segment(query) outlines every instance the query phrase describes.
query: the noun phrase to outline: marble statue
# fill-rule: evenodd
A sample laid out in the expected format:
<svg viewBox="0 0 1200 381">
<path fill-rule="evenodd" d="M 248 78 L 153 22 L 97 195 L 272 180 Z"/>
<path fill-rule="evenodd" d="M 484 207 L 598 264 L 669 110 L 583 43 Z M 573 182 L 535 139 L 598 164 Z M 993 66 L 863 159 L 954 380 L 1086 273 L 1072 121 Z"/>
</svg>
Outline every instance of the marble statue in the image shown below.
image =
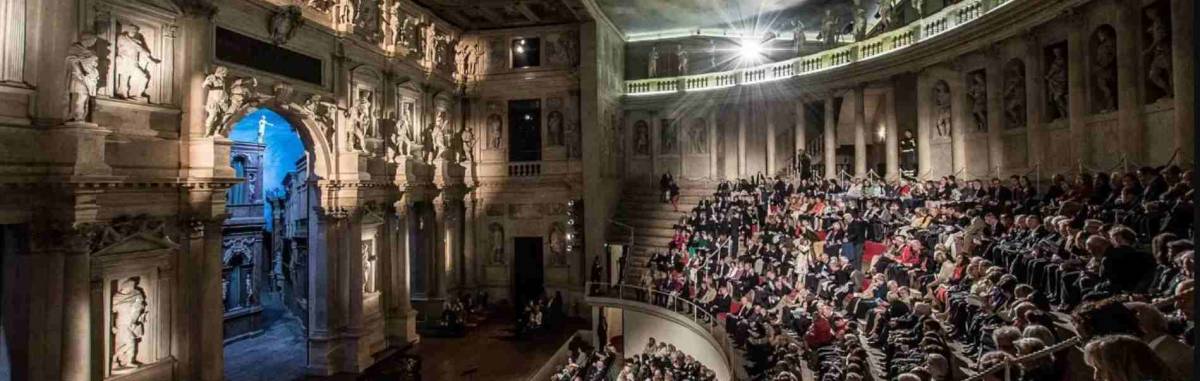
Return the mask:
<svg viewBox="0 0 1200 381">
<path fill-rule="evenodd" d="M 833 8 L 826 8 L 824 18 L 823 16 L 820 36 L 827 48 L 835 46 L 837 42 L 838 27 L 836 26 L 840 23 L 839 17 L 833 15 Z"/>
<path fill-rule="evenodd" d="M 271 40 L 277 45 L 282 45 L 291 39 L 304 23 L 301 9 L 297 6 L 287 6 L 271 15 L 269 21 L 269 32 Z"/>
<path fill-rule="evenodd" d="M 889 31 L 894 23 L 894 7 L 893 0 L 880 0 L 876 17 L 879 19 L 877 31 L 881 32 L 885 32 Z"/>
<path fill-rule="evenodd" d="M 464 83 L 475 76 L 479 73 L 478 69 L 480 64 L 480 60 L 484 53 L 480 41 L 476 40 L 473 44 L 467 46 L 465 42 L 461 42 L 459 47 L 455 50 L 457 55 L 456 60 L 457 72 L 460 76 L 460 80 Z"/>
<path fill-rule="evenodd" d="M 475 161 L 475 149 L 476 139 L 473 126 L 467 125 L 462 128 L 459 139 L 462 144 L 462 149 L 463 155 L 460 155 L 459 161 L 462 162 L 468 161 L 473 162 Z"/>
<path fill-rule="evenodd" d="M 566 242 L 564 230 L 560 223 L 553 223 L 548 234 L 549 247 L 551 255 L 551 263 L 560 266 L 564 266 L 567 264 L 566 249 Z"/>
<path fill-rule="evenodd" d="M 683 76 L 688 74 L 688 54 L 681 44 L 677 46 L 677 64 L 678 62 L 677 75 L 679 76 Z"/>
<path fill-rule="evenodd" d="M 717 66 L 718 51 L 716 41 L 715 39 L 709 39 L 708 55 L 710 62 L 710 70 L 716 70 Z"/>
<path fill-rule="evenodd" d="M 156 64 L 162 62 L 153 56 L 142 35 L 138 26 L 128 24 L 122 26 L 121 31 L 117 38 L 116 44 L 114 97 L 122 99 L 143 100 L 149 99 L 146 93 L 150 79 L 149 67 L 151 63 Z"/>
<path fill-rule="evenodd" d="M 504 229 L 499 223 L 492 223 L 489 227 L 490 238 L 491 242 L 492 260 L 492 264 L 505 264 L 505 253 L 504 248 L 505 244 Z"/>
<path fill-rule="evenodd" d="M 111 316 L 110 333 L 112 337 L 112 349 L 111 370 L 115 373 L 135 369 L 143 365 L 136 359 L 146 333 L 145 327 L 148 313 L 148 304 L 145 292 L 140 288 L 138 277 L 132 277 L 120 281 L 119 285 L 113 292 L 111 299 Z"/>
<path fill-rule="evenodd" d="M 309 118 L 317 122 L 317 127 L 321 130 L 319 131 L 326 139 L 326 141 L 332 141 L 334 128 L 333 127 L 334 122 L 333 118 L 336 107 L 333 103 L 323 100 L 322 96 L 318 94 L 314 94 L 306 98 L 302 106 L 302 113 Z"/>
<path fill-rule="evenodd" d="M 551 111 L 548 115 L 547 128 L 548 146 L 559 146 L 563 145 L 563 117 L 561 112 L 557 111 Z"/>
<path fill-rule="evenodd" d="M 566 64 L 570 67 L 578 66 L 579 52 L 578 45 L 578 33 L 574 31 L 569 31 L 559 39 L 560 50 L 560 54 L 564 56 Z"/>
<path fill-rule="evenodd" d="M 708 144 L 707 139 L 707 134 L 706 121 L 702 118 L 695 120 L 688 130 L 689 153 L 700 154 L 706 153 Z"/>
<path fill-rule="evenodd" d="M 383 42 L 384 46 L 389 46 L 393 47 L 398 45 L 400 36 L 402 32 L 402 21 L 403 13 L 401 9 L 403 2 L 399 1 L 393 1 L 382 14 L 382 21 L 384 32 Z"/>
<path fill-rule="evenodd" d="M 678 146 L 678 126 L 674 121 L 664 120 L 660 132 L 660 152 L 666 154 L 672 154 L 677 152 Z"/>
<path fill-rule="evenodd" d="M 1172 72 L 1172 50 L 1168 27 L 1162 19 L 1160 14 L 1154 9 L 1147 9 L 1145 14 L 1150 23 L 1146 30 L 1150 40 L 1150 45 L 1143 51 L 1143 55 L 1149 56 L 1147 79 L 1163 93 L 1162 98 L 1168 98 L 1173 96 Z"/>
<path fill-rule="evenodd" d="M 923 17 L 923 15 L 925 0 L 910 0 L 910 6 L 915 10 L 918 19 Z"/>
<path fill-rule="evenodd" d="M 1048 66 L 1044 77 L 1049 96 L 1049 100 L 1056 112 L 1055 119 L 1060 118 L 1067 118 L 1069 115 L 1069 106 L 1068 81 L 1067 65 L 1062 47 L 1056 47 L 1052 49 L 1053 58 Z"/>
<path fill-rule="evenodd" d="M 1093 66 L 1092 70 L 1095 88 L 1098 93 L 1099 97 L 1097 106 L 1100 112 L 1109 112 L 1116 109 L 1116 95 L 1115 91 L 1116 71 L 1116 62 L 1115 41 L 1109 29 L 1102 27 L 1096 31 L 1096 41 Z"/>
<path fill-rule="evenodd" d="M 433 135 L 435 139 L 433 144 L 434 158 L 442 158 L 451 161 L 455 153 L 452 149 L 452 132 L 450 129 L 447 111 L 440 108 L 434 112 Z"/>
<path fill-rule="evenodd" d="M 640 120 L 634 124 L 634 153 L 641 155 L 648 155 L 650 150 L 649 137 L 649 128 L 647 122 Z"/>
<path fill-rule="evenodd" d="M 972 115 L 978 132 L 986 132 L 988 128 L 987 121 L 987 89 L 986 78 L 983 73 L 978 72 L 971 75 L 971 82 L 968 87 L 967 94 L 971 102 L 972 111 Z"/>
<path fill-rule="evenodd" d="M 574 159 L 582 158 L 581 140 L 582 136 L 578 127 L 578 123 L 573 119 L 564 118 L 564 137 L 567 149 L 568 157 Z"/>
<path fill-rule="evenodd" d="M 265 115 L 261 115 L 259 120 L 257 123 L 258 128 L 257 131 L 257 141 L 259 144 L 263 144 L 266 131 L 267 127 L 275 126 L 267 120 Z"/>
<path fill-rule="evenodd" d="M 355 6 L 352 0 L 336 0 L 339 2 L 333 7 L 334 11 L 334 22 L 338 25 L 344 25 L 353 24 L 355 17 Z"/>
<path fill-rule="evenodd" d="M 227 102 L 225 109 L 223 124 L 227 123 L 229 118 L 246 106 L 256 103 L 258 99 L 255 93 L 258 83 L 256 78 L 250 77 L 240 77 L 233 80 L 230 85 Z"/>
<path fill-rule="evenodd" d="M 659 58 L 659 54 L 656 46 L 650 51 L 648 59 L 648 78 L 654 78 L 658 76 L 657 70 L 657 66 Z"/>
<path fill-rule="evenodd" d="M 1025 76 L 1022 62 L 1014 61 L 1007 66 L 1005 75 L 1004 104 L 1007 128 L 1019 128 L 1025 125 L 1026 112 L 1025 105 L 1026 99 Z"/>
<path fill-rule="evenodd" d="M 487 148 L 493 150 L 498 150 L 503 148 L 503 122 L 501 116 L 493 113 L 494 114 L 489 115 L 487 119 L 488 134 L 489 138 Z"/>
<path fill-rule="evenodd" d="M 944 81 L 939 80 L 933 87 L 936 132 L 938 137 L 947 137 L 951 132 L 951 96 L 948 84 Z"/>
<path fill-rule="evenodd" d="M 98 38 L 94 34 L 86 32 L 80 34 L 79 40 L 69 48 L 66 60 L 69 71 L 67 121 L 76 122 L 86 122 L 89 117 L 91 100 L 96 96 L 99 77 L 99 58 L 92 50 Z"/>
<path fill-rule="evenodd" d="M 862 6 L 854 8 L 854 21 L 853 19 L 854 26 L 853 28 L 855 41 L 862 41 L 866 39 L 867 27 L 867 21 L 866 10 Z"/>
<path fill-rule="evenodd" d="M 364 293 L 373 293 L 376 291 L 375 282 L 375 269 L 376 257 L 373 248 L 373 241 L 368 240 L 361 243 L 362 266 L 363 276 L 362 280 Z"/>
<path fill-rule="evenodd" d="M 353 16 L 354 32 L 362 37 L 367 41 L 373 43 L 377 43 L 382 41 L 380 2 L 379 0 L 356 0 L 353 9 L 354 11 Z"/>
<path fill-rule="evenodd" d="M 406 50 L 406 54 L 413 55 L 414 49 L 418 49 L 423 38 L 422 34 L 423 30 L 421 21 L 416 15 L 406 15 L 403 20 L 400 27 L 399 33 L 396 38 L 398 46 Z"/>
<path fill-rule="evenodd" d="M 454 59 L 456 55 L 455 50 L 457 43 L 457 39 L 448 34 L 443 34 L 434 36 L 434 67 L 441 71 L 452 72 L 455 70 L 455 63 Z"/>
<path fill-rule="evenodd" d="M 224 123 L 227 119 L 226 106 L 229 97 L 226 80 L 227 70 L 224 66 L 217 66 L 212 73 L 208 74 L 205 78 L 202 85 L 205 91 L 205 130 L 206 136 L 213 136 L 224 135 Z"/>
<path fill-rule="evenodd" d="M 801 19 L 797 18 L 792 21 L 793 39 L 793 50 L 798 56 L 803 50 L 807 41 L 807 37 L 804 30 L 805 26 L 804 22 Z"/>
<path fill-rule="evenodd" d="M 346 139 L 349 150 L 362 151 L 366 151 L 366 140 L 370 133 L 375 129 L 373 125 L 375 121 L 373 104 L 371 100 L 372 94 L 371 90 L 360 89 L 357 96 L 354 100 L 352 126 L 347 132 Z"/>
</svg>

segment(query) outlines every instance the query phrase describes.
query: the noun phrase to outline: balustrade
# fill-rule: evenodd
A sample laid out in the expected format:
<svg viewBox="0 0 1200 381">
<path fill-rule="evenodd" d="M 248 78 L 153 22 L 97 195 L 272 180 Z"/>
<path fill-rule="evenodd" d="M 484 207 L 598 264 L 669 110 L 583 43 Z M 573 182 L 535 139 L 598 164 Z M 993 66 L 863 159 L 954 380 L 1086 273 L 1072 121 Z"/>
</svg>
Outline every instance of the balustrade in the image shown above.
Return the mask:
<svg viewBox="0 0 1200 381">
<path fill-rule="evenodd" d="M 508 173 L 510 177 L 530 177 L 539 176 L 541 173 L 541 162 L 515 162 L 508 164 Z"/>
</svg>

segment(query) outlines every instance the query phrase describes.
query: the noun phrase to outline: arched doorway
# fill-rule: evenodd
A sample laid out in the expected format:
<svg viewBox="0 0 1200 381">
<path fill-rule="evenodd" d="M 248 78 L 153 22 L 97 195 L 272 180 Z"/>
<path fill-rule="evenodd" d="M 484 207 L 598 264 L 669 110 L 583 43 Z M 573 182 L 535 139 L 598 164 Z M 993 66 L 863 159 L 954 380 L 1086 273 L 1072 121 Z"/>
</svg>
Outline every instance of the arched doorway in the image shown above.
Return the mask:
<svg viewBox="0 0 1200 381">
<path fill-rule="evenodd" d="M 231 126 L 229 138 L 233 141 L 230 162 L 235 174 L 244 180 L 227 191 L 226 204 L 227 219 L 223 225 L 222 288 L 223 301 L 226 378 L 232 380 L 268 378 L 287 379 L 303 377 L 307 361 L 306 345 L 309 322 L 309 223 L 317 192 L 312 191 L 310 179 L 314 180 L 312 139 L 302 139 L 304 132 L 288 118 L 270 108 L 250 109 Z"/>
</svg>

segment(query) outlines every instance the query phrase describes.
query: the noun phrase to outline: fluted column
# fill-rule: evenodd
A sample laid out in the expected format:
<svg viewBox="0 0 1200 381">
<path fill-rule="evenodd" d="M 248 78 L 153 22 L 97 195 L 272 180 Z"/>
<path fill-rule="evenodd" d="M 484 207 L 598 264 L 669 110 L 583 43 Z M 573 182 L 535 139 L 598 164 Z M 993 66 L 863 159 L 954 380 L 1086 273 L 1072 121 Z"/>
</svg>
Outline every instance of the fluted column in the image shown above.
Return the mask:
<svg viewBox="0 0 1200 381">
<path fill-rule="evenodd" d="M 896 104 L 897 90 L 893 82 L 891 87 L 884 92 L 884 102 L 886 122 L 885 141 L 885 157 L 886 179 L 891 180 L 896 180 L 900 178 L 899 155 L 899 149 L 898 144 L 900 136 L 898 125 L 898 119 L 896 113 Z"/>
<path fill-rule="evenodd" d="M 710 179 L 715 180 L 719 179 L 720 170 L 718 167 L 718 144 L 717 121 L 718 115 L 717 111 L 719 108 L 714 104 L 710 104 L 706 119 L 707 123 L 706 128 L 708 135 L 709 173 Z"/>
<path fill-rule="evenodd" d="M 797 99 L 794 104 L 794 112 L 795 116 L 794 123 L 794 148 L 791 156 L 789 162 L 794 163 L 797 155 L 806 149 L 807 141 L 807 123 L 805 103 L 803 99 Z"/>
<path fill-rule="evenodd" d="M 1073 144 L 1068 144 L 1066 148 L 1070 150 L 1070 157 L 1073 167 L 1081 164 L 1087 166 L 1090 158 L 1088 140 L 1086 135 L 1087 99 L 1089 92 L 1087 88 L 1085 75 L 1088 63 L 1085 56 L 1085 47 L 1087 43 L 1085 28 L 1086 24 L 1083 16 L 1078 14 L 1066 16 L 1069 24 L 1067 57 L 1068 69 L 1068 114 L 1069 131 Z"/>
<path fill-rule="evenodd" d="M 851 89 L 854 115 L 854 175 L 857 177 L 867 177 L 866 126 L 864 86 L 859 85 Z"/>
<path fill-rule="evenodd" d="M 1144 94 L 1140 91 L 1139 84 L 1141 79 L 1139 67 L 1143 56 L 1138 49 L 1138 42 L 1143 34 L 1139 27 L 1141 14 L 1140 3 L 1117 1 L 1117 8 L 1116 41 L 1117 89 L 1116 94 L 1118 105 L 1117 114 L 1120 142 L 1123 152 L 1130 163 L 1140 163 L 1145 156 L 1144 131 L 1141 113 Z"/>
<path fill-rule="evenodd" d="M 385 315 L 385 330 L 389 345 L 400 347 L 420 339 L 415 330 L 416 314 L 411 304 L 409 257 L 410 253 L 409 235 L 411 203 L 406 201 L 399 201 L 394 204 L 395 208 L 395 224 L 393 228 L 391 249 L 387 256 L 388 270 L 387 284 L 388 290 L 387 294 L 388 306 Z"/>
<path fill-rule="evenodd" d="M 430 303 L 431 310 L 441 311 L 440 302 L 447 296 L 447 276 L 449 272 L 447 257 L 447 234 L 449 227 L 446 220 L 447 204 L 444 200 L 433 202 L 435 216 L 434 231 L 432 235 L 434 248 L 430 263 L 431 271 L 427 274 L 430 281 L 427 291 L 427 298 Z"/>
<path fill-rule="evenodd" d="M 994 47 L 986 52 L 988 60 L 985 69 L 987 109 L 987 141 L 989 164 L 989 170 L 996 178 L 1001 176 L 1000 170 L 1004 162 L 1003 138 L 1002 134 L 1004 127 L 1002 62 L 999 50 Z"/>
<path fill-rule="evenodd" d="M 309 221 L 309 256 L 307 274 L 309 308 L 308 309 L 308 342 L 306 372 L 313 375 L 330 375 L 338 371 L 339 364 L 337 360 L 341 356 L 337 352 L 342 345 L 335 341 L 340 334 L 339 330 L 345 323 L 338 300 L 344 300 L 342 286 L 338 281 L 341 277 L 337 270 L 340 266 L 337 253 L 344 253 L 348 248 L 344 247 L 344 227 L 347 214 L 345 210 L 314 207 L 313 217 Z"/>
<path fill-rule="evenodd" d="M 824 159 L 823 159 L 825 174 L 825 178 L 830 179 L 837 178 L 836 167 L 836 150 L 837 146 L 836 131 L 836 119 L 835 100 L 834 95 L 831 93 L 826 95 L 824 106 Z"/>
<path fill-rule="evenodd" d="M 465 220 L 462 225 L 462 237 L 460 241 L 462 249 L 462 253 L 464 273 L 463 286 L 469 289 L 474 290 L 477 286 L 480 277 L 481 279 L 478 252 L 476 249 L 476 240 L 475 225 L 477 220 L 478 206 L 479 201 L 475 192 L 470 192 L 464 205 L 465 209 L 464 216 Z"/>
<path fill-rule="evenodd" d="M 773 176 L 776 172 L 776 156 L 775 117 L 774 102 L 770 100 L 763 100 L 763 108 L 765 109 L 766 129 L 766 161 L 765 165 L 767 177 Z"/>
<path fill-rule="evenodd" d="M 749 117 L 748 112 L 749 105 L 746 103 L 739 103 L 736 105 L 738 118 L 737 125 L 738 130 L 737 143 L 737 159 L 738 177 L 743 178 L 747 176 L 746 153 L 747 126 Z"/>
<path fill-rule="evenodd" d="M 1024 61 L 1026 67 L 1025 75 L 1026 83 L 1026 136 L 1028 148 L 1028 161 L 1031 167 L 1043 168 L 1041 172 L 1034 175 L 1044 176 L 1048 173 L 1044 170 L 1045 146 L 1043 139 L 1043 114 L 1045 105 L 1044 72 L 1041 58 L 1043 53 L 1039 39 L 1035 33 L 1024 34 L 1026 53 Z"/>
<path fill-rule="evenodd" d="M 971 108 L 967 103 L 967 98 L 965 92 L 965 83 L 964 79 L 967 75 L 963 69 L 960 61 L 955 61 L 952 65 L 956 75 L 947 81 L 951 96 L 951 122 L 950 131 L 952 158 L 952 174 L 960 178 L 970 177 L 967 172 L 967 164 L 966 141 L 965 137 L 967 128 L 968 120 L 971 120 Z"/>
<path fill-rule="evenodd" d="M 86 237 L 71 229 L 61 242 L 61 249 L 64 253 L 62 347 L 62 379 L 66 381 L 88 381 L 92 379 L 91 372 L 91 336 L 90 263 L 90 249 Z"/>
<path fill-rule="evenodd" d="M 1192 164 L 1194 160 L 1195 118 L 1195 84 L 1194 80 L 1195 72 L 1194 9 L 1195 5 L 1194 0 L 1171 0 L 1172 34 L 1172 61 L 1174 96 L 1174 139 L 1180 150 L 1177 163 Z"/>
</svg>

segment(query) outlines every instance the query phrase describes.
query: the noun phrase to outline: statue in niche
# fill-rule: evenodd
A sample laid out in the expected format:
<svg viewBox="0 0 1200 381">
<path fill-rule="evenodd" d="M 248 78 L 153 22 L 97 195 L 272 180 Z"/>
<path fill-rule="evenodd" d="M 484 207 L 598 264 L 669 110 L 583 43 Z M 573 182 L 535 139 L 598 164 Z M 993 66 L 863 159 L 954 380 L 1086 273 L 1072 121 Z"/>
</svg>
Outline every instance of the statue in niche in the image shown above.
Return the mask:
<svg viewBox="0 0 1200 381">
<path fill-rule="evenodd" d="M 383 45 L 386 47 L 393 47 L 397 46 L 402 30 L 402 21 L 403 13 L 401 9 L 402 2 L 398 1 L 393 1 L 382 14 L 383 34 Z"/>
<path fill-rule="evenodd" d="M 677 132 L 678 128 L 677 124 L 671 120 L 664 119 L 661 124 L 662 126 L 660 132 L 660 152 L 666 154 L 672 154 L 677 152 L 678 144 L 678 136 Z"/>
<path fill-rule="evenodd" d="M 274 13 L 269 20 L 269 31 L 271 39 L 276 45 L 282 45 L 291 39 L 303 24 L 304 22 L 301 9 L 296 6 L 288 6 Z"/>
<path fill-rule="evenodd" d="M 490 239 L 492 255 L 491 258 L 493 264 L 505 264 L 505 253 L 504 248 L 505 244 L 504 229 L 499 223 L 492 223 L 489 227 Z"/>
<path fill-rule="evenodd" d="M 464 84 L 471 78 L 477 75 L 480 57 L 483 55 L 481 44 L 477 39 L 473 44 L 467 46 L 465 42 L 460 42 L 459 47 L 455 49 L 457 54 L 456 61 L 457 71 L 460 75 L 460 79 Z"/>
<path fill-rule="evenodd" d="M 984 74 L 979 71 L 971 75 L 971 82 L 967 90 L 967 95 L 971 101 L 972 109 L 972 115 L 976 126 L 977 132 L 986 132 L 988 127 L 987 122 L 987 91 L 986 78 Z"/>
<path fill-rule="evenodd" d="M 375 270 L 376 256 L 373 247 L 373 241 L 369 240 L 361 242 L 363 275 L 363 293 L 372 293 L 376 292 L 375 277 Z"/>
<path fill-rule="evenodd" d="M 557 111 L 551 111 L 548 115 L 547 127 L 548 143 L 549 146 L 563 146 L 563 117 L 561 112 Z"/>
<path fill-rule="evenodd" d="M 566 142 L 568 157 L 574 159 L 582 158 L 581 141 L 581 134 L 578 128 L 578 123 L 572 118 L 570 119 L 564 119 L 564 137 Z"/>
<path fill-rule="evenodd" d="M 706 119 L 700 118 L 694 121 L 688 131 L 688 140 L 690 144 L 690 153 L 699 154 L 706 153 L 708 144 L 707 139 Z"/>
<path fill-rule="evenodd" d="M 146 294 L 140 287 L 138 277 L 131 277 L 120 281 L 111 298 L 111 319 L 110 332 L 112 336 L 112 350 L 111 369 L 114 374 L 135 369 L 143 365 L 137 359 L 139 350 L 145 333 L 145 325 L 148 315 Z"/>
<path fill-rule="evenodd" d="M 933 90 L 935 117 L 935 124 L 937 135 L 941 137 L 949 136 L 951 129 L 951 96 L 948 84 L 944 81 L 939 81 L 934 85 Z"/>
<path fill-rule="evenodd" d="M 657 65 L 659 57 L 657 46 L 653 46 L 648 58 L 648 71 L 647 78 L 653 78 L 657 77 Z"/>
<path fill-rule="evenodd" d="M 334 22 L 338 25 L 344 25 L 353 24 L 355 17 L 355 6 L 351 0 L 337 0 L 339 1 L 337 5 L 333 7 L 334 11 Z"/>
<path fill-rule="evenodd" d="M 802 52 L 805 46 L 807 37 L 804 31 L 805 27 L 804 23 L 800 18 L 796 18 L 791 23 L 793 34 L 793 50 L 798 56 Z"/>
<path fill-rule="evenodd" d="M 924 6 L 925 0 L 910 0 L 910 5 L 915 11 L 918 19 L 923 17 Z"/>
<path fill-rule="evenodd" d="M 462 128 L 459 139 L 462 145 L 462 156 L 461 154 L 458 161 L 462 162 L 468 161 L 475 162 L 475 147 L 476 139 L 473 127 L 467 125 Z"/>
<path fill-rule="evenodd" d="M 396 39 L 399 47 L 405 50 L 405 53 L 411 56 L 418 43 L 422 29 L 420 19 L 414 15 L 405 15 L 403 20 L 400 25 Z"/>
<path fill-rule="evenodd" d="M 488 149 L 495 150 L 500 150 L 503 146 L 503 124 L 501 116 L 494 113 L 487 116 L 487 121 L 489 140 Z"/>
<path fill-rule="evenodd" d="M 854 28 L 853 26 L 855 41 L 861 41 L 866 39 L 867 27 L 867 17 L 865 8 L 861 6 L 857 6 L 854 10 Z"/>
<path fill-rule="evenodd" d="M 1025 105 L 1026 100 L 1025 77 L 1023 65 L 1020 61 L 1012 61 L 1006 69 L 1004 95 L 1004 104 L 1006 120 L 1008 128 L 1018 128 L 1024 126 L 1026 114 Z"/>
<path fill-rule="evenodd" d="M 579 55 L 578 48 L 578 33 L 574 31 L 569 31 L 559 39 L 559 49 L 560 53 L 563 57 L 565 64 L 570 67 L 574 67 L 578 66 L 578 59 Z M 611 56 L 615 62 L 617 56 Z"/>
<path fill-rule="evenodd" d="M 371 102 L 371 94 L 370 90 L 360 89 L 354 102 L 353 111 L 352 127 L 347 132 L 346 140 L 349 150 L 361 151 L 365 151 L 366 147 L 366 141 L 369 131 L 373 130 L 372 124 L 374 120 L 374 111 Z"/>
<path fill-rule="evenodd" d="M 838 25 L 841 19 L 833 14 L 833 10 L 831 7 L 825 9 L 825 15 L 823 16 L 820 35 L 817 37 L 823 41 L 827 48 L 836 46 L 837 41 Z"/>
<path fill-rule="evenodd" d="M 228 271 L 222 274 L 222 304 L 227 312 L 230 308 L 228 301 L 228 295 L 230 282 L 229 277 Z"/>
<path fill-rule="evenodd" d="M 641 155 L 648 155 L 650 151 L 649 134 L 649 125 L 643 120 L 638 120 L 634 126 L 634 153 Z"/>
<path fill-rule="evenodd" d="M 615 110 L 610 110 L 610 114 L 609 116 L 612 126 L 614 126 L 615 132 L 612 137 L 612 143 L 618 157 L 623 157 L 625 154 L 625 130 L 623 118 L 621 114 Z"/>
<path fill-rule="evenodd" d="M 449 125 L 448 115 L 445 109 L 440 107 L 435 113 L 434 118 L 433 133 L 435 138 L 434 145 L 435 158 L 439 157 L 449 161 L 454 160 L 455 151 L 454 151 L 452 131 Z"/>
<path fill-rule="evenodd" d="M 893 0 L 880 0 L 877 12 L 875 16 L 878 20 L 878 26 L 876 30 L 880 32 L 885 32 L 890 30 L 894 22 L 894 7 Z"/>
<path fill-rule="evenodd" d="M 551 254 L 551 264 L 558 266 L 567 266 L 567 258 L 566 253 L 567 245 L 564 230 L 560 223 L 553 223 L 548 234 L 549 250 Z"/>
<path fill-rule="evenodd" d="M 677 71 L 677 75 L 683 76 L 688 74 L 688 53 L 681 44 L 677 46 L 677 60 L 678 66 Z"/>
<path fill-rule="evenodd" d="M 336 107 L 333 103 L 323 100 L 320 94 L 314 94 L 306 98 L 302 107 L 302 113 L 309 118 L 315 120 L 321 134 L 325 137 L 327 141 L 331 141 L 333 137 L 333 114 Z"/>
<path fill-rule="evenodd" d="M 1062 118 L 1066 118 L 1069 116 L 1068 79 L 1067 66 L 1062 47 L 1055 47 L 1051 50 L 1053 56 L 1050 63 L 1047 68 L 1044 78 L 1046 82 L 1050 102 L 1056 112 L 1055 119 Z"/>
<path fill-rule="evenodd" d="M 217 66 L 212 74 L 207 75 L 202 84 L 205 91 L 205 108 L 206 116 L 204 124 L 205 124 L 206 136 L 212 136 L 223 135 L 224 123 L 227 118 L 226 109 L 227 111 L 228 93 L 226 81 L 227 69 L 222 66 Z"/>
<path fill-rule="evenodd" d="M 366 137 L 375 138 L 379 137 L 378 124 L 378 117 L 373 100 L 373 91 L 364 89 L 359 91 L 355 106 L 355 121 L 362 129 Z"/>
<path fill-rule="evenodd" d="M 1145 14 L 1149 23 L 1147 30 L 1150 40 L 1150 45 L 1143 51 L 1143 55 L 1149 56 L 1148 73 L 1148 80 L 1163 93 L 1162 98 L 1169 98 L 1173 96 L 1172 71 L 1172 50 L 1168 27 L 1157 11 L 1152 8 L 1146 10 Z"/>
<path fill-rule="evenodd" d="M 376 43 L 380 42 L 382 38 L 381 25 L 381 18 L 378 0 L 357 0 L 354 6 L 353 20 L 355 33 L 361 36 L 367 41 L 372 43 Z"/>
<path fill-rule="evenodd" d="M 1096 89 L 1099 95 L 1098 104 L 1099 112 L 1109 112 L 1116 110 L 1116 95 L 1115 91 L 1116 71 L 1116 63 L 1115 40 L 1107 27 L 1101 27 L 1096 31 L 1095 60 L 1092 70 Z"/>
<path fill-rule="evenodd" d="M 85 32 L 80 34 L 79 40 L 69 48 L 66 60 L 69 72 L 67 121 L 76 122 L 86 122 L 89 117 L 91 100 L 96 96 L 99 77 L 99 58 L 92 50 L 98 38 L 92 33 Z"/>
<path fill-rule="evenodd" d="M 142 35 L 138 26 L 132 24 L 122 25 L 121 32 L 117 37 L 116 46 L 115 69 L 116 77 L 115 81 L 114 96 L 117 98 L 144 101 L 149 99 L 146 93 L 150 79 L 149 64 L 162 62 L 153 56 Z"/>
<path fill-rule="evenodd" d="M 448 34 L 434 36 L 434 67 L 440 70 L 448 72 L 453 72 L 455 68 L 454 63 L 455 52 L 454 51 L 457 40 Z"/>
<path fill-rule="evenodd" d="M 709 43 L 708 52 L 710 63 L 710 70 L 716 70 L 717 64 L 718 53 L 716 41 L 715 39 L 709 39 Z"/>
</svg>

